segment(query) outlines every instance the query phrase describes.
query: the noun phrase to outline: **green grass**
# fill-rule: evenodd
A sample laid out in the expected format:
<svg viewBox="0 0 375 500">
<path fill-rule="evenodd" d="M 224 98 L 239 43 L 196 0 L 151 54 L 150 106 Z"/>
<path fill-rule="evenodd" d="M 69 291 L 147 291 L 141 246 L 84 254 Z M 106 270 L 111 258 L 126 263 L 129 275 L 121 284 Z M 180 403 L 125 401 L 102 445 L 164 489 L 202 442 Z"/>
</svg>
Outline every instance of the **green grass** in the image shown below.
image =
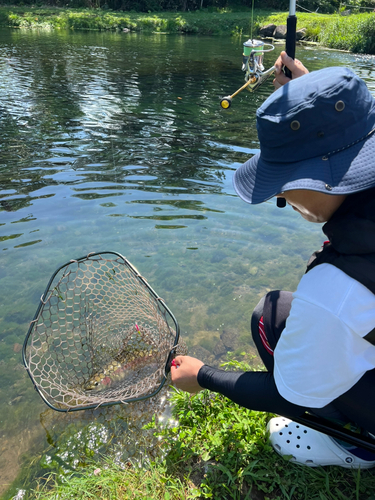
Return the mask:
<svg viewBox="0 0 375 500">
<path fill-rule="evenodd" d="M 336 14 L 331 15 L 309 14 L 298 13 L 298 28 L 306 27 L 306 39 L 317 42 L 321 45 L 331 48 L 348 51 L 356 53 L 362 53 L 375 54 L 375 13 L 365 13 L 348 16 L 343 16 Z M 269 16 L 269 22 L 277 24 L 283 24 L 283 16 L 279 14 Z"/>
<path fill-rule="evenodd" d="M 226 9 L 211 11 L 204 9 L 199 11 L 179 13 L 171 12 L 165 12 L 146 14 L 142 13 L 113 11 L 98 9 L 67 9 L 47 7 L 2 7 L 0 9 L 0 26 L 21 28 L 88 30 L 123 30 L 170 33 L 189 33 L 207 35 L 250 35 L 252 14 L 248 8 L 239 12 Z M 311 13 L 297 13 L 298 23 L 298 28 L 306 28 L 306 40 L 316 42 L 327 47 L 359 53 L 375 53 L 375 16 L 372 12 L 346 16 Z M 253 35 L 257 34 L 260 27 L 269 23 L 280 24 L 285 24 L 287 13 L 255 10 L 254 15 Z"/>
<path fill-rule="evenodd" d="M 86 500 L 97 499 L 113 500 L 130 499 L 182 499 L 187 498 L 187 491 L 184 484 L 177 479 L 169 477 L 164 467 L 150 465 L 147 470 L 137 474 L 132 470 L 123 470 L 112 461 L 104 461 L 99 471 L 95 464 L 88 466 L 85 475 L 79 477 L 73 476 L 66 478 L 66 484 L 54 484 L 51 477 L 43 486 L 43 491 L 34 490 L 32 498 L 41 500 L 68 499 Z"/>
<path fill-rule="evenodd" d="M 331 30 L 337 19 L 342 19 L 351 20 L 353 16 L 349 17 L 344 17 L 337 14 L 320 14 L 312 13 L 310 14 L 297 12 L 297 29 L 306 28 L 306 40 L 319 42 L 323 33 Z M 276 14 L 272 14 L 268 17 L 267 22 L 278 25 L 281 24 L 285 24 L 285 13 L 278 13 Z"/>
<path fill-rule="evenodd" d="M 76 9 L 13 7 L 0 7 L 0 25 L 18 28 L 38 28 L 84 30 L 119 30 L 128 29 L 132 31 L 179 33 L 196 33 L 208 35 L 231 34 L 241 32 L 250 33 L 250 12 L 204 12 L 178 13 L 166 12 L 149 14 L 130 12 L 119 12 L 97 9 Z"/>
<path fill-rule="evenodd" d="M 133 466 L 129 461 L 121 468 L 111 459 L 104 459 L 99 462 L 89 462 L 84 469 L 64 475 L 47 476 L 27 497 L 39 500 L 94 499 L 110 500 L 145 499 L 155 500 L 209 498 L 217 500 L 239 499 L 299 500 L 372 500 L 375 489 L 375 474 L 370 471 L 353 471 L 337 467 L 309 468 L 290 463 L 275 453 L 269 443 L 266 428 L 270 415 L 245 409 L 219 395 L 205 391 L 193 396 L 176 391 L 172 397 L 174 404 L 173 419 L 163 423 L 154 421 L 148 425 L 159 439 L 159 453 L 158 458 L 144 464 L 142 468 Z M 228 366 L 243 369 L 249 367 L 232 360 Z"/>
</svg>

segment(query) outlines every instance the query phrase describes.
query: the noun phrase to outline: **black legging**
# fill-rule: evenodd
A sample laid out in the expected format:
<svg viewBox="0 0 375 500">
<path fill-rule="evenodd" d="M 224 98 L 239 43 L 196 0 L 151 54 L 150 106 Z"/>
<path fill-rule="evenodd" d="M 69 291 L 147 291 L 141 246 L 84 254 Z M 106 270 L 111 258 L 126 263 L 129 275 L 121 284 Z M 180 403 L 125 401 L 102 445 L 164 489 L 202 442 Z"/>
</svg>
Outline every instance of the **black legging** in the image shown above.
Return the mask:
<svg viewBox="0 0 375 500">
<path fill-rule="evenodd" d="M 270 346 L 273 351 L 283 330 L 291 308 L 292 292 L 274 291 L 268 293 L 258 304 L 253 313 L 251 321 L 251 329 L 254 341 L 260 355 L 267 369 L 267 372 L 227 372 L 204 365 L 200 370 L 198 376 L 198 383 L 203 387 L 223 394 L 242 406 L 255 410 L 275 413 L 291 418 L 303 415 L 306 411 L 322 417 L 354 422 L 371 433 L 375 433 L 375 399 L 373 395 L 375 384 L 375 369 L 367 372 L 352 388 L 328 405 L 322 408 L 311 409 L 290 403 L 279 394 L 273 376 L 274 359 L 264 346 L 259 335 L 259 320 L 263 315 L 264 328 Z"/>
</svg>

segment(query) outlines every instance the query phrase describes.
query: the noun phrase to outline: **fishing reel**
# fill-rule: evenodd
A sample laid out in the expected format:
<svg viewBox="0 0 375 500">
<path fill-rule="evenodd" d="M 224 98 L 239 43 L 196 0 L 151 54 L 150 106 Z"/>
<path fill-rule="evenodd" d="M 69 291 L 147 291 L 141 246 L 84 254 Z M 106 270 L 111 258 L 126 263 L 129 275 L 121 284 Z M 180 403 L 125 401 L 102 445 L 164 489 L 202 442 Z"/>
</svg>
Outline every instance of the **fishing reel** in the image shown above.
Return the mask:
<svg viewBox="0 0 375 500">
<path fill-rule="evenodd" d="M 275 68 L 274 66 L 267 70 L 264 69 L 263 63 L 264 53 L 274 50 L 274 46 L 271 44 L 267 44 L 262 41 L 250 39 L 243 44 L 243 60 L 242 69 L 245 73 L 245 84 L 233 94 L 225 97 L 221 99 L 220 104 L 223 109 L 228 109 L 231 105 L 232 99 L 241 91 L 246 88 L 251 92 L 253 92 L 263 83 L 267 80 L 270 75 L 274 72 Z"/>
</svg>

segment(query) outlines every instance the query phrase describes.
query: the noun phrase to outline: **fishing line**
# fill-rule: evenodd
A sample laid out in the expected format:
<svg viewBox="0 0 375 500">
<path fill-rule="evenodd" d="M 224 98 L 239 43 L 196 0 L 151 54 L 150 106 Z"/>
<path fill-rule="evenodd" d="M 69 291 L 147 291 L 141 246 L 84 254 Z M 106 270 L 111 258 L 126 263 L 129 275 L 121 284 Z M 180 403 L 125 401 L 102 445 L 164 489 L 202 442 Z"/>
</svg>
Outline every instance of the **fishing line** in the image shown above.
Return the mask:
<svg viewBox="0 0 375 500">
<path fill-rule="evenodd" d="M 250 39 L 253 40 L 253 33 L 254 17 L 254 4 L 255 0 L 252 0 L 252 7 L 251 22 Z"/>
</svg>

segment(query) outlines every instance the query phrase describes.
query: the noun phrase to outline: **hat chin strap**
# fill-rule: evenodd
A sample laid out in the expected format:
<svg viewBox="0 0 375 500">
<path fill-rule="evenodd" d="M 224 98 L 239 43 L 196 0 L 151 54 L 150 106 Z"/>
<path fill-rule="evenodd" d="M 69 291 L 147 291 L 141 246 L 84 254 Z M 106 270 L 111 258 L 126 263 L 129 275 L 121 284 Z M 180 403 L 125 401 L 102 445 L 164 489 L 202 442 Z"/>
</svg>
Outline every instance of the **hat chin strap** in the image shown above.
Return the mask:
<svg viewBox="0 0 375 500">
<path fill-rule="evenodd" d="M 284 208 L 286 205 L 286 199 L 284 198 L 277 198 L 276 200 L 276 204 L 278 208 Z"/>
</svg>

